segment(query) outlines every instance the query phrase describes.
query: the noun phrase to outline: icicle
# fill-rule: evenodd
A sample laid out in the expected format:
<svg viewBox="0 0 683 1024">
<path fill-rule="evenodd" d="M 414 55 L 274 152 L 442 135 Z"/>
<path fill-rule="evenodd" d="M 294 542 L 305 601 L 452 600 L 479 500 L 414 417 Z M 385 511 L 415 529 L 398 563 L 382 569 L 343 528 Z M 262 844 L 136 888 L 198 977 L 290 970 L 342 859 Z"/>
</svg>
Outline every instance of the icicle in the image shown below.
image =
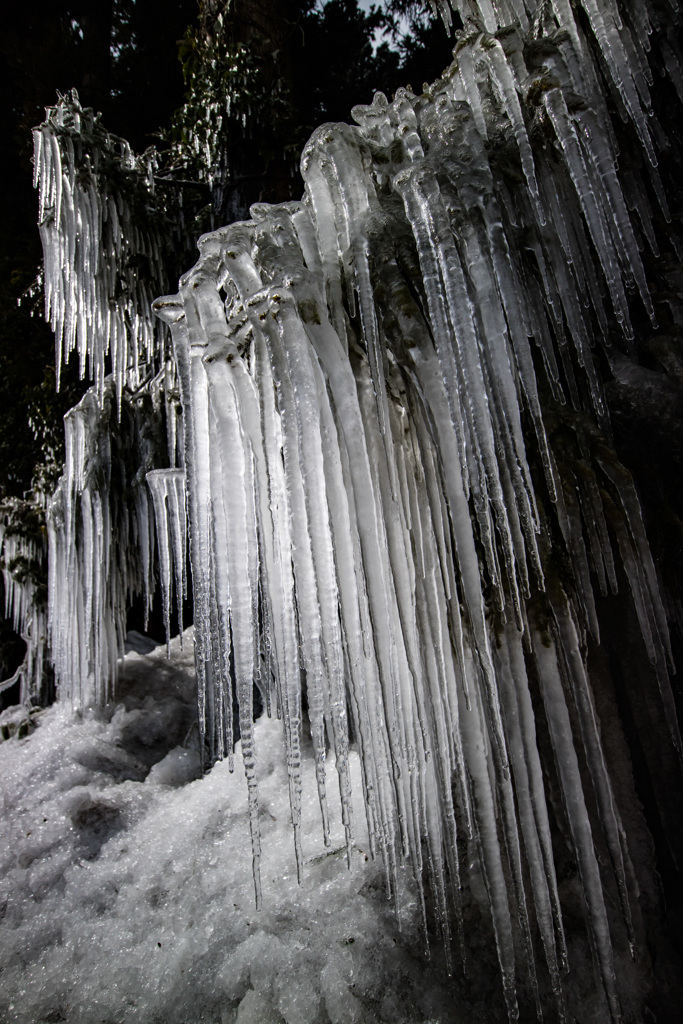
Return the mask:
<svg viewBox="0 0 683 1024">
<path fill-rule="evenodd" d="M 620 25 L 616 23 L 612 11 L 607 11 L 603 14 L 597 0 L 582 0 L 582 4 L 588 15 L 594 33 L 610 71 L 614 83 L 619 92 L 625 107 L 633 121 L 641 142 L 652 164 L 657 163 L 647 122 L 647 111 L 643 110 L 637 91 L 634 79 L 634 75 L 637 69 L 631 67 L 619 32 Z"/>
<path fill-rule="evenodd" d="M 47 545 L 41 531 L 34 528 L 30 533 L 26 530 L 26 520 L 42 518 L 40 508 L 30 502 L 17 499 L 5 499 L 0 510 L 0 568 L 4 592 L 4 617 L 11 622 L 14 630 L 26 643 L 26 651 L 23 662 L 10 678 L 0 682 L 0 693 L 19 682 L 19 703 L 28 703 L 30 699 L 40 700 L 43 692 L 43 672 L 47 627 L 46 609 L 38 597 L 39 582 L 37 575 L 47 558 Z"/>
<path fill-rule="evenodd" d="M 578 139 L 563 96 L 559 89 L 550 89 L 544 95 L 544 102 L 567 160 L 568 166 L 595 246 L 609 287 L 617 318 L 626 331 L 630 329 L 627 304 L 622 284 L 611 255 L 611 248 L 607 243 L 605 222 L 588 177 L 584 159 L 578 143 Z"/>
<path fill-rule="evenodd" d="M 524 174 L 532 201 L 536 207 L 539 223 L 544 224 L 546 219 L 540 203 L 533 157 L 514 77 L 502 47 L 496 39 L 487 39 L 482 49 L 488 63 L 492 79 L 504 109 L 511 123 L 517 145 Z"/>
<path fill-rule="evenodd" d="M 570 721 L 560 676 L 555 645 L 544 636 L 537 635 L 534 639 L 534 649 L 538 667 L 545 710 L 552 741 L 565 809 L 589 915 L 591 933 L 611 1020 L 616 1023 L 621 1020 L 607 915 L 597 859 L 594 850 L 591 827 L 580 778 L 579 768 Z"/>
<path fill-rule="evenodd" d="M 76 348 L 81 376 L 88 370 L 102 400 L 106 373 L 113 372 L 119 406 L 125 385 L 135 389 L 140 383 L 140 371 L 156 360 L 162 336 L 150 309 L 150 294 L 164 290 L 164 269 L 159 259 L 160 241 L 155 235 L 151 215 L 145 228 L 134 222 L 129 190 L 138 189 L 149 209 L 163 210 L 163 201 L 154 194 L 151 164 L 154 154 L 134 158 L 128 149 L 119 155 L 117 141 L 103 130 L 93 111 L 81 107 L 75 90 L 46 112 L 46 122 L 34 131 L 34 184 L 39 188 L 39 224 L 44 253 L 46 318 L 55 331 L 58 385 L 61 366 Z M 118 160 L 122 166 L 128 191 L 124 199 L 114 175 L 108 181 L 103 167 Z M 137 271 L 140 260 L 150 264 L 151 281 Z M 98 159 L 101 151 L 107 160 Z"/>
<path fill-rule="evenodd" d="M 92 388 L 65 418 L 66 448 L 65 470 L 56 492 L 47 506 L 49 557 L 47 625 L 59 694 L 77 706 L 104 703 L 111 698 L 116 679 L 117 661 L 123 654 L 126 609 L 130 595 L 144 594 L 149 582 L 149 510 L 144 489 L 144 471 L 152 467 L 151 452 L 144 446 L 136 448 L 141 433 L 136 422 L 144 410 L 123 395 L 121 422 L 117 423 L 115 382 L 109 377 L 104 381 L 102 400 Z M 131 459 L 139 458 L 141 469 L 132 480 L 126 480 L 126 464 L 113 452 L 112 435 L 117 439 L 117 450 L 127 451 Z M 131 489 L 131 503 L 119 504 L 119 495 L 125 486 Z"/>
<path fill-rule="evenodd" d="M 555 614 L 562 650 L 567 666 L 579 719 L 582 738 L 598 804 L 600 821 L 606 840 L 617 884 L 619 899 L 632 951 L 634 938 L 627 886 L 623 844 L 625 836 L 615 805 L 611 786 L 600 744 L 599 727 L 593 703 L 593 699 L 580 648 L 577 630 L 567 607 L 562 605 L 555 608 Z"/>
<path fill-rule="evenodd" d="M 285 466 L 290 496 L 295 503 L 292 524 L 295 540 L 295 571 L 299 601 L 299 613 L 309 698 L 309 704 L 317 731 L 314 736 L 319 764 L 324 761 L 323 714 L 327 708 L 331 721 L 348 849 L 352 839 L 350 788 L 345 700 L 340 684 L 343 676 L 343 648 L 337 610 L 339 595 L 334 565 L 334 547 L 327 510 L 315 497 L 325 493 L 323 442 L 320 403 L 324 395 L 316 378 L 316 362 L 310 364 L 302 326 L 297 327 L 288 303 L 282 310 L 277 322 L 279 330 L 276 340 L 269 331 L 271 349 L 283 371 L 278 374 L 280 406 L 284 426 L 288 419 L 294 432 L 293 448 L 285 446 Z M 297 411 L 289 382 L 292 373 L 299 379 Z M 276 453 L 269 461 L 272 473 L 279 460 Z M 326 813 L 323 788 L 320 795 L 324 822 Z M 292 339 L 286 347 L 282 344 L 281 333 Z"/>
<path fill-rule="evenodd" d="M 178 629 L 182 641 L 182 606 L 187 594 L 185 574 L 186 554 L 185 474 L 183 470 L 153 470 L 145 476 L 153 496 L 156 528 L 159 550 L 159 562 L 166 633 L 167 652 L 170 656 L 170 633 L 172 580 L 174 574 L 177 609 Z"/>
<path fill-rule="evenodd" d="M 462 716 L 465 759 L 471 779 L 472 798 L 477 826 L 475 834 L 482 868 L 489 898 L 505 998 L 509 1019 L 514 1022 L 518 1016 L 515 976 L 514 946 L 509 902 L 495 813 L 495 801 L 486 756 L 485 728 L 483 720 L 483 710 L 476 699 Z"/>
<path fill-rule="evenodd" d="M 256 774 L 256 754 L 253 721 L 253 687 L 257 672 L 257 654 L 258 602 L 254 564 L 258 556 L 258 548 L 252 453 L 240 422 L 238 392 L 225 360 L 211 361 L 211 354 L 206 360 L 209 397 L 216 399 L 209 402 L 210 427 L 218 442 L 217 450 L 220 454 L 220 472 L 211 474 L 211 499 L 215 517 L 215 531 L 224 546 L 227 575 L 229 624 L 231 634 L 243 761 L 248 791 L 253 870 L 257 909 L 261 902 L 260 861 L 261 846 L 258 819 L 258 784 Z M 293 821 L 296 835 L 298 824 L 293 806 Z M 209 300 L 211 292 L 207 288 L 201 297 Z M 299 729 L 295 713 L 292 724 Z"/>
</svg>

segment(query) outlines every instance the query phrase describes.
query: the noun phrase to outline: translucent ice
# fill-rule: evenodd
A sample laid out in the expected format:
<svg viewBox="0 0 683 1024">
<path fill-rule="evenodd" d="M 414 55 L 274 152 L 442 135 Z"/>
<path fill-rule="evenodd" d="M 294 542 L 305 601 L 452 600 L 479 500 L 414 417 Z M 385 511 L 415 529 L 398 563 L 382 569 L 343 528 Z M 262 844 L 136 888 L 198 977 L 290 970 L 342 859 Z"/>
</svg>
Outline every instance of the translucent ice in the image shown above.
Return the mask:
<svg viewBox="0 0 683 1024">
<path fill-rule="evenodd" d="M 536 932 L 560 1015 L 567 951 L 549 823 L 558 813 L 574 860 L 606 1013 L 620 1019 L 608 907 L 614 902 L 632 935 L 628 850 L 605 759 L 587 667 L 587 636 L 600 640 L 594 585 L 605 595 L 625 579 L 664 702 L 671 711 L 670 651 L 664 603 L 632 480 L 610 448 L 608 414 L 599 369 L 630 349 L 633 302 L 654 318 L 633 212 L 652 246 L 655 237 L 648 192 L 636 171 L 620 172 L 614 126 L 599 83 L 606 76 L 619 112 L 631 123 L 655 192 L 659 189 L 653 141 L 658 136 L 648 97 L 651 4 L 569 3 L 457 0 L 464 26 L 449 70 L 419 97 L 406 89 L 353 109 L 357 125 L 323 125 L 302 153 L 303 201 L 252 207 L 250 219 L 202 236 L 198 262 L 154 309 L 172 330 L 174 367 L 156 350 L 142 295 L 124 313 L 135 327 L 123 340 L 111 298 L 116 253 L 136 233 L 128 208 L 75 179 L 78 110 L 57 107 L 35 138 L 49 309 L 62 353 L 78 346 L 82 367 L 90 359 L 97 386 L 67 418 L 67 465 L 50 510 L 50 631 L 62 694 L 83 703 L 107 700 L 122 642 L 128 593 L 149 588 L 153 568 L 148 491 L 138 488 L 133 512 L 119 510 L 120 460 L 101 424 L 114 395 L 121 406 L 145 359 L 177 381 L 183 429 L 166 409 L 171 469 L 148 475 L 156 512 L 160 572 L 168 624 L 173 584 L 179 603 L 184 589 L 185 497 L 193 590 L 201 752 L 232 767 L 236 710 L 241 740 L 257 904 L 265 888 L 268 827 L 260 776 L 264 756 L 253 721 L 255 685 L 268 711 L 282 720 L 296 875 L 304 876 L 304 721 L 309 723 L 323 839 L 332 835 L 327 760 L 334 760 L 347 861 L 353 860 L 354 824 L 350 749 L 357 743 L 368 841 L 398 902 L 402 864 L 412 867 L 418 910 L 426 927 L 430 906 L 450 957 L 452 925 L 463 960 L 462 887 L 468 877 L 488 911 L 509 1018 L 517 1017 L 520 974 L 537 997 Z M 238 1018 L 315 1014 L 321 998 L 337 1014 L 339 981 L 332 968 L 306 1008 L 283 977 L 269 993 L 241 991 Z M 668 35 L 663 66 L 680 88 L 680 62 Z M 556 800 L 548 794 L 547 771 L 555 772 Z M 173 779 L 173 757 L 159 775 Z M 681 746 L 674 714 L 671 740 Z M 103 375 L 108 351 L 113 377 Z"/>
</svg>

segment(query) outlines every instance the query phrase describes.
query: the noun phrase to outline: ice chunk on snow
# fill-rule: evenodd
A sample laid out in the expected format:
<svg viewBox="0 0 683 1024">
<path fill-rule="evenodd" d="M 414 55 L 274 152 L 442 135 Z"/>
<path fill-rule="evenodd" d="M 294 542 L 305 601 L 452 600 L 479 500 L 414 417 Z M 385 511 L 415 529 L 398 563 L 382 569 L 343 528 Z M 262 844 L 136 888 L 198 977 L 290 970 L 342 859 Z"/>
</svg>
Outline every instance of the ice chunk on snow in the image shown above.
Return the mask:
<svg viewBox="0 0 683 1024">
<path fill-rule="evenodd" d="M 151 783 L 170 786 L 181 786 L 198 777 L 201 769 L 199 753 L 196 748 L 175 747 L 160 761 L 153 765 L 145 781 Z"/>
</svg>

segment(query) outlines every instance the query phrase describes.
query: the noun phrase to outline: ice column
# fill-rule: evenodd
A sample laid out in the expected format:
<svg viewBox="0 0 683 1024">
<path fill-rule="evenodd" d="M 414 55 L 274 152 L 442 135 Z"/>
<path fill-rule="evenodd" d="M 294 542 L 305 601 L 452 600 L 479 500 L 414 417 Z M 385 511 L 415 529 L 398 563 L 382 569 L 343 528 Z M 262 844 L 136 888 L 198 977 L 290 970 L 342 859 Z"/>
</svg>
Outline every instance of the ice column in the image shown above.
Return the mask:
<svg viewBox="0 0 683 1024">
<path fill-rule="evenodd" d="M 64 473 L 46 511 L 49 554 L 48 625 L 51 651 L 60 697 L 79 707 L 104 703 L 112 696 L 118 660 L 123 654 L 127 609 L 137 594 L 147 603 L 153 593 L 154 526 L 143 477 L 152 456 L 138 422 L 150 411 L 124 399 L 118 419 L 115 382 L 110 377 L 104 380 L 102 399 L 93 387 L 65 417 L 66 457 Z"/>
</svg>

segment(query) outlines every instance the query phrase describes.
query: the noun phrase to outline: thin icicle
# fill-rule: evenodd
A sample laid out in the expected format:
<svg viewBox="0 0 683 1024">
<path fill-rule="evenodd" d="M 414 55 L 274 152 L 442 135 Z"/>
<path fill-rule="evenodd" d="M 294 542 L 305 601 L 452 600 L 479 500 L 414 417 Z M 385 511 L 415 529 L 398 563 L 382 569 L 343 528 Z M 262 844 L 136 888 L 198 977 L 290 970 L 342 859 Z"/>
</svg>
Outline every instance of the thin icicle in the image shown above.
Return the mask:
<svg viewBox="0 0 683 1024">
<path fill-rule="evenodd" d="M 166 633 L 167 651 L 170 655 L 171 595 L 174 577 L 177 609 L 178 630 L 182 639 L 182 615 L 183 601 L 187 595 L 185 572 L 186 558 L 186 541 L 185 474 L 183 470 L 155 470 L 147 474 L 146 479 L 153 496 L 156 528 L 159 550 L 159 562 Z"/>
</svg>

